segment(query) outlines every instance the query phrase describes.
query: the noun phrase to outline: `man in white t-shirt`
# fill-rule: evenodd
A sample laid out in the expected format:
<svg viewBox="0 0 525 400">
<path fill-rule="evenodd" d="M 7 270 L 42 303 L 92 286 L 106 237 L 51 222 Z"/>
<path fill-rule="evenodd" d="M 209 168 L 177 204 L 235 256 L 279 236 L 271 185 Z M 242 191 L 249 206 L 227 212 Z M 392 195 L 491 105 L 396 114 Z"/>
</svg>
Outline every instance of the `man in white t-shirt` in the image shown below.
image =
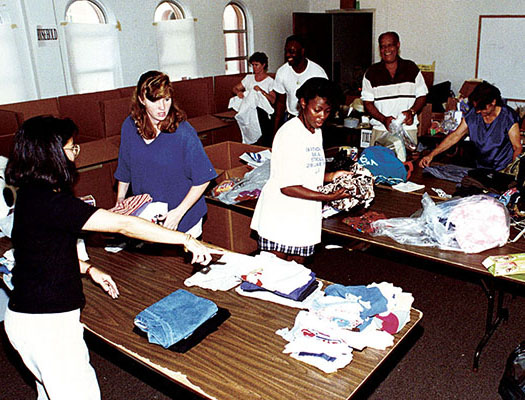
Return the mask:
<svg viewBox="0 0 525 400">
<path fill-rule="evenodd" d="M 327 75 L 321 66 L 310 60 L 305 57 L 305 51 L 303 41 L 301 37 L 297 35 L 293 35 L 286 38 L 285 49 L 285 55 L 286 63 L 279 68 L 276 73 L 274 85 L 274 90 L 276 94 L 274 134 L 281 125 L 292 116 L 297 116 L 299 113 L 297 108 L 298 100 L 295 93 L 300 86 L 309 79 L 313 77 L 319 77 L 328 79 Z"/>
</svg>

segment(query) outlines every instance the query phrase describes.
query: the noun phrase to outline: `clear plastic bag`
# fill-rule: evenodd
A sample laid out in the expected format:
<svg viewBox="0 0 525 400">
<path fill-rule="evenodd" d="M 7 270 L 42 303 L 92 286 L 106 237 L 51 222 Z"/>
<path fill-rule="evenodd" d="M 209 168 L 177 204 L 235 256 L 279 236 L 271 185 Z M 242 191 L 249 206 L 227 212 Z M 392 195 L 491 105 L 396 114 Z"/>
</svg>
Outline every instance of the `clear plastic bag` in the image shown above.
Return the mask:
<svg viewBox="0 0 525 400">
<path fill-rule="evenodd" d="M 405 115 L 402 113 L 390 123 L 388 131 L 385 131 L 376 137 L 376 142 L 393 150 L 398 158 L 402 161 L 406 161 L 407 149 L 410 151 L 416 151 L 417 145 L 412 138 L 406 131 L 404 128 L 403 123 L 405 119 Z"/>
<path fill-rule="evenodd" d="M 419 246 L 436 247 L 447 250 L 455 250 L 467 253 L 476 253 L 506 244 L 510 233 L 510 219 L 508 211 L 502 204 L 492 197 L 485 195 L 477 195 L 435 203 L 426 192 L 422 198 L 423 211 L 419 217 L 397 218 L 379 220 L 372 223 L 373 236 L 387 236 L 400 243 Z"/>
<path fill-rule="evenodd" d="M 401 113 L 397 118 L 392 121 L 389 127 L 390 132 L 401 140 L 405 146 L 405 148 L 411 151 L 415 151 L 417 147 L 417 143 L 415 143 L 410 135 L 406 131 L 403 126 L 403 123 L 405 119 L 405 115 Z"/>
<path fill-rule="evenodd" d="M 235 204 L 245 200 L 258 198 L 261 190 L 268 180 L 270 175 L 270 168 L 271 162 L 269 158 L 263 164 L 244 175 L 244 177 L 234 184 L 231 190 L 219 194 L 217 197 L 221 202 L 228 204 Z"/>
</svg>

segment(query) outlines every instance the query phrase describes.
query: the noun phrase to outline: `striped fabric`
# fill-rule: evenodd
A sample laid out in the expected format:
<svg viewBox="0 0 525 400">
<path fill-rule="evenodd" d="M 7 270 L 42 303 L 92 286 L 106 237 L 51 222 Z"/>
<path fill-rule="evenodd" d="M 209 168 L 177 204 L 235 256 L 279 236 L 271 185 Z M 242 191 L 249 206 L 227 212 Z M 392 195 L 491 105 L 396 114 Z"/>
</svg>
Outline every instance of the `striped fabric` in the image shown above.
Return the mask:
<svg viewBox="0 0 525 400">
<path fill-rule="evenodd" d="M 109 211 L 125 215 L 131 215 L 135 212 L 141 207 L 146 204 L 152 202 L 152 197 L 148 194 L 142 194 L 140 195 L 132 196 L 126 199 L 119 203 L 114 207 L 109 210 Z"/>
</svg>

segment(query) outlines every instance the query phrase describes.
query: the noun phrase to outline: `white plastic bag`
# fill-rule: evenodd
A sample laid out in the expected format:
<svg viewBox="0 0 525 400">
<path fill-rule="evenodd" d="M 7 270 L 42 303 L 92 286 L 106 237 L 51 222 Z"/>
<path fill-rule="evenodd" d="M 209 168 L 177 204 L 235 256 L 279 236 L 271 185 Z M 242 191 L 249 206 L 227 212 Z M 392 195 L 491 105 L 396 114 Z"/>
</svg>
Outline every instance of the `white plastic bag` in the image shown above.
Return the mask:
<svg viewBox="0 0 525 400">
<path fill-rule="evenodd" d="M 485 195 L 477 195 L 435 203 L 426 192 L 422 199 L 423 212 L 420 217 L 394 218 L 375 221 L 371 225 L 374 231 L 372 236 L 387 236 L 400 243 L 421 246 L 437 247 L 442 249 L 462 251 L 466 253 L 476 253 L 506 244 L 510 233 L 510 217 L 505 206 L 492 197 Z"/>
</svg>

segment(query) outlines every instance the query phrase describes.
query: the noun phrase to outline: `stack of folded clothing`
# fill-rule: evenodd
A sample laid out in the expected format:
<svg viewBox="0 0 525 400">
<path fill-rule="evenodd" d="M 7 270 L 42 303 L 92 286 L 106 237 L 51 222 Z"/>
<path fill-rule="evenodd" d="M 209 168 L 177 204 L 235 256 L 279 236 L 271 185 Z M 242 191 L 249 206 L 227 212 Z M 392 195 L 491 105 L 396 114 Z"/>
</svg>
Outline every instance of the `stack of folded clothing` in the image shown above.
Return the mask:
<svg viewBox="0 0 525 400">
<path fill-rule="evenodd" d="M 394 339 L 393 335 L 401 330 L 409 320 L 413 298 L 411 294 L 403 292 L 401 288 L 396 287 L 389 283 L 385 282 L 366 286 L 344 286 L 336 284 L 328 286 L 325 290 L 325 296 L 316 298 L 309 306 L 308 311 L 300 311 L 296 318 L 294 327 L 281 329 L 275 332 L 289 342 L 285 347 L 283 353 L 290 353 L 292 357 L 315 366 L 328 373 L 333 372 L 351 362 L 353 349 L 360 350 L 369 347 L 384 349 L 393 345 Z"/>
<path fill-rule="evenodd" d="M 226 311 L 220 312 L 216 304 L 210 300 L 195 295 L 183 289 L 179 289 L 139 313 L 135 318 L 134 323 L 140 334 L 146 333 L 150 343 L 158 344 L 165 348 L 180 352 L 184 352 L 199 342 L 208 334 L 215 330 L 220 323 L 224 321 Z"/>
<path fill-rule="evenodd" d="M 269 291 L 279 296 L 298 301 L 302 301 L 315 290 L 318 286 L 314 272 L 300 264 L 283 260 L 268 252 L 264 252 L 254 257 L 259 267 L 240 277 L 244 282 L 240 285 L 240 289 L 247 292 L 260 291 Z"/>
</svg>

